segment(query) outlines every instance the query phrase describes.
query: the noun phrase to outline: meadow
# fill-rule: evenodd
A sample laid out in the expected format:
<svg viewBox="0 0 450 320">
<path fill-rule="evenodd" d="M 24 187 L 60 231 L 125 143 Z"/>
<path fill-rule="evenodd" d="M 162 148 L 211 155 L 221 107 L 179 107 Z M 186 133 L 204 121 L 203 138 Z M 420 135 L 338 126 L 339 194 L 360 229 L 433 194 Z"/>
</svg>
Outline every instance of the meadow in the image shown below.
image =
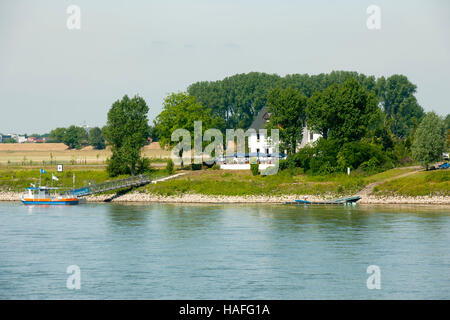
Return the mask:
<svg viewBox="0 0 450 320">
<path fill-rule="evenodd" d="M 58 164 L 85 165 L 105 165 L 107 158 L 111 156 L 111 152 L 109 148 L 102 150 L 96 150 L 89 146 L 79 150 L 73 149 L 68 149 L 67 146 L 61 143 L 25 143 L 23 144 L 0 144 L 0 166 L 42 166 Z M 161 149 L 158 143 L 153 143 L 144 147 L 142 152 L 144 156 L 149 158 L 152 162 L 156 163 L 160 162 L 164 163 L 170 157 L 170 151 Z"/>
</svg>

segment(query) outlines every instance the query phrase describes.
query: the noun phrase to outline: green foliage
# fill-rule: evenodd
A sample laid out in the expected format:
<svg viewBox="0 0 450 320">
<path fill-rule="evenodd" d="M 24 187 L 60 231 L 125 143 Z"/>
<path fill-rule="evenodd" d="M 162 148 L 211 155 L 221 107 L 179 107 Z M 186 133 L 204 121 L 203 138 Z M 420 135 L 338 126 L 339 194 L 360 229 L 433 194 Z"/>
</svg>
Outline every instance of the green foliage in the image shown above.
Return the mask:
<svg viewBox="0 0 450 320">
<path fill-rule="evenodd" d="M 167 162 L 166 166 L 166 170 L 169 175 L 173 174 L 175 171 L 174 167 L 174 163 L 173 163 L 172 159 L 169 159 Z"/>
<path fill-rule="evenodd" d="M 428 169 L 429 164 L 439 160 L 444 150 L 446 142 L 446 133 L 444 121 L 434 112 L 428 112 L 425 116 L 417 129 L 412 147 L 412 155 L 415 160 Z"/>
<path fill-rule="evenodd" d="M 149 128 L 147 114 L 149 109 L 144 99 L 138 96 L 130 98 L 126 95 L 122 99 L 113 103 L 108 113 L 107 125 L 104 129 L 105 136 L 108 142 L 111 146 L 112 156 L 108 161 L 107 171 L 112 176 L 116 176 L 120 174 L 129 174 L 133 175 L 141 172 L 146 167 L 138 164 L 142 164 L 141 153 L 141 148 L 147 143 Z"/>
<path fill-rule="evenodd" d="M 224 120 L 226 128 L 240 128 L 247 129 L 251 124 L 254 118 L 257 114 L 266 104 L 267 95 L 270 89 L 275 86 L 276 82 L 281 78 L 277 75 L 271 75 L 263 73 L 252 72 L 247 74 L 237 74 L 219 81 L 207 82 L 198 82 L 193 84 L 188 87 L 188 91 L 189 95 L 194 96 L 198 99 L 199 103 L 211 110 L 213 116 L 217 116 Z"/>
<path fill-rule="evenodd" d="M 15 139 L 11 138 L 6 138 L 8 139 L 4 139 L 3 138 L 2 143 L 16 143 L 17 141 Z"/>
<path fill-rule="evenodd" d="M 78 126 L 73 125 L 66 129 L 66 130 L 64 135 L 62 139 L 62 142 L 67 145 L 70 149 L 80 149 L 88 144 L 88 136 L 86 132 L 82 127 L 78 127 Z"/>
<path fill-rule="evenodd" d="M 416 86 L 409 81 L 406 76 L 400 75 L 393 75 L 386 79 L 382 77 L 377 80 L 376 89 L 379 102 L 383 108 L 386 115 L 392 120 L 390 125 L 393 133 L 400 137 L 408 136 L 411 132 L 412 128 L 418 125 L 424 115 L 423 108 L 418 103 L 414 95 L 416 91 Z"/>
<path fill-rule="evenodd" d="M 338 141 L 341 145 L 346 142 L 355 141 L 360 139 L 366 134 L 369 125 L 378 114 L 377 101 L 374 93 L 366 91 L 354 78 L 349 78 L 343 85 L 333 85 L 326 89 L 321 93 L 317 92 L 308 100 L 307 115 L 307 122 L 311 130 L 321 133 L 324 139 L 332 139 Z"/>
<path fill-rule="evenodd" d="M 257 163 L 254 163 L 250 164 L 250 169 L 253 176 L 257 176 L 259 173 L 259 164 Z"/>
<path fill-rule="evenodd" d="M 202 168 L 202 164 L 199 164 L 191 163 L 191 169 L 192 171 L 201 170 Z"/>
<path fill-rule="evenodd" d="M 298 90 L 291 88 L 281 89 L 283 88 L 273 88 L 269 93 L 267 99 L 267 111 L 271 114 L 269 122 L 267 125 L 270 128 L 280 129 L 279 133 L 283 148 L 287 150 L 291 154 L 295 153 L 296 145 L 301 142 L 303 134 L 303 128 L 306 118 L 305 110 L 307 98 L 300 94 Z"/>
<path fill-rule="evenodd" d="M 49 132 L 49 140 L 52 142 L 59 143 L 63 143 L 63 140 L 67 130 L 66 128 L 57 128 Z"/>
<path fill-rule="evenodd" d="M 185 129 L 189 131 L 191 135 L 191 145 L 193 144 L 194 134 L 194 121 L 202 121 L 202 135 L 207 129 L 212 128 L 223 129 L 223 120 L 212 114 L 211 110 L 205 107 L 197 101 L 197 99 L 193 96 L 181 92 L 179 93 L 172 93 L 166 98 L 163 104 L 163 110 L 156 118 L 154 122 L 154 129 L 156 132 L 161 146 L 172 146 L 179 142 L 177 141 L 171 141 L 172 133 L 177 129 Z"/>
<path fill-rule="evenodd" d="M 105 143 L 105 139 L 103 137 L 101 128 L 95 127 L 91 129 L 90 128 L 88 137 L 89 143 L 90 145 L 94 147 L 94 149 L 100 150 L 105 149 L 106 145 Z"/>
<path fill-rule="evenodd" d="M 382 149 L 382 145 L 377 145 L 366 143 L 362 141 L 355 141 L 344 144 L 340 151 L 338 152 L 337 157 L 337 162 L 343 172 L 348 167 L 354 169 L 359 168 L 357 167 L 362 166 L 363 170 L 373 172 L 379 166 L 387 160 Z"/>
</svg>

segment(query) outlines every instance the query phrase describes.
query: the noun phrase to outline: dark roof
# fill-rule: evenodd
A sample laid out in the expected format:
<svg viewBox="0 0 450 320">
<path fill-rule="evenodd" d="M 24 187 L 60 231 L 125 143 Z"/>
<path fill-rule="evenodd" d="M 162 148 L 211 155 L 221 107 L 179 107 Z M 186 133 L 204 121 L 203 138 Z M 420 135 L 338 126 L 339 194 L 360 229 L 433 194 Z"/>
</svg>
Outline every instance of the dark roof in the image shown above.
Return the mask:
<svg viewBox="0 0 450 320">
<path fill-rule="evenodd" d="M 266 122 L 264 118 L 267 113 L 267 108 L 265 105 L 258 113 L 255 118 L 253 122 L 249 128 L 252 128 L 256 130 L 264 129 L 264 126 Z"/>
</svg>

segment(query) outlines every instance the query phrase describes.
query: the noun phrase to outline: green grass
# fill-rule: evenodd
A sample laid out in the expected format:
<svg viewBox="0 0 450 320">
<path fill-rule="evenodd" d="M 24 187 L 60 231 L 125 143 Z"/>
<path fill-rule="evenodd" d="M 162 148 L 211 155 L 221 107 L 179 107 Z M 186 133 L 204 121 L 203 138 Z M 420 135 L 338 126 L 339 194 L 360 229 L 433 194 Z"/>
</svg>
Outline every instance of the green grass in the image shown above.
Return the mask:
<svg viewBox="0 0 450 320">
<path fill-rule="evenodd" d="M 299 194 L 322 195 L 326 194 L 333 195 L 354 193 L 362 187 L 363 180 L 359 177 L 355 177 L 344 175 L 335 175 L 321 178 L 317 176 L 311 177 L 304 174 L 293 176 L 286 172 L 268 176 L 254 176 L 248 171 L 234 171 L 208 170 L 197 173 L 188 174 L 179 178 L 146 186 L 143 191 L 161 195 L 179 195 L 185 193 L 212 195 L 239 196 L 252 195 L 270 195 Z"/>
<path fill-rule="evenodd" d="M 383 180 L 390 179 L 403 174 L 410 172 L 416 171 L 418 169 L 412 168 L 394 168 L 396 169 L 391 169 L 380 173 L 368 176 L 364 178 L 364 182 L 368 184 L 371 183 L 378 182 Z"/>
<path fill-rule="evenodd" d="M 374 195 L 393 196 L 450 196 L 450 170 L 440 170 L 424 172 L 419 172 L 409 176 L 393 180 L 387 181 L 375 187 L 373 193 Z"/>
<path fill-rule="evenodd" d="M 42 174 L 42 186 L 51 186 L 52 184 L 51 178 L 53 174 L 58 177 L 59 181 L 53 181 L 53 187 L 62 187 L 73 188 L 73 176 L 75 173 L 75 187 L 80 187 L 90 184 L 99 183 L 111 180 L 128 177 L 128 175 L 124 175 L 112 178 L 109 177 L 105 169 L 103 168 L 90 167 L 89 169 L 78 166 L 68 167 L 70 166 L 65 166 L 63 173 L 58 173 L 55 167 L 46 168 L 46 174 Z M 11 168 L 0 168 L 0 191 L 21 191 L 32 183 L 38 186 L 39 182 L 39 169 L 37 168 L 9 167 Z M 150 174 L 155 178 L 167 175 L 164 170 L 155 170 Z"/>
</svg>

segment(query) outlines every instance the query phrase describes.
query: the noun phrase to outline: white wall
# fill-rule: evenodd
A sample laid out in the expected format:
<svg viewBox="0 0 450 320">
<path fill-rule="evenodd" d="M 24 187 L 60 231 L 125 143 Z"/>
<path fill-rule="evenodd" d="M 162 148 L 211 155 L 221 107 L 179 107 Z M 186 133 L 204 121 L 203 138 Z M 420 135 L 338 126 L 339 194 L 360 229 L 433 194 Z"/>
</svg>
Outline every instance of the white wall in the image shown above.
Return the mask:
<svg viewBox="0 0 450 320">
<path fill-rule="evenodd" d="M 258 148 L 260 153 L 267 153 L 265 149 L 269 149 L 269 153 L 272 153 L 272 147 L 269 145 L 268 140 L 265 135 L 261 133 L 259 138 L 260 138 L 258 141 L 256 133 L 253 133 L 249 136 L 248 141 L 249 149 L 250 153 L 256 153 Z"/>
</svg>

